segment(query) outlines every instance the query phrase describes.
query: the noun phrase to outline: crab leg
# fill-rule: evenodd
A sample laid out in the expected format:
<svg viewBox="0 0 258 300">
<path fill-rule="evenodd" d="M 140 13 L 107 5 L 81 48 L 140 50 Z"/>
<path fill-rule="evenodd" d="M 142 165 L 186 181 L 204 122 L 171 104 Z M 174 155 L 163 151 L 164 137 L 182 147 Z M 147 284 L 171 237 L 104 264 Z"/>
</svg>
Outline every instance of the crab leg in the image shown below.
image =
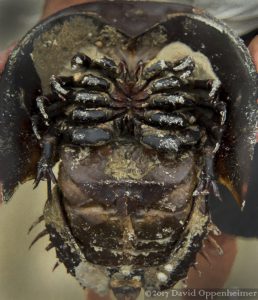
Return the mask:
<svg viewBox="0 0 258 300">
<path fill-rule="evenodd" d="M 81 68 L 90 69 L 100 69 L 110 77 L 113 78 L 118 76 L 119 72 L 119 68 L 113 60 L 109 58 L 105 57 L 101 58 L 102 59 L 93 60 L 88 56 L 82 53 L 78 53 L 72 58 L 71 63 L 71 65 L 73 70 L 77 70 Z"/>
<path fill-rule="evenodd" d="M 36 100 L 37 106 L 43 119 L 46 126 L 49 126 L 49 117 L 46 111 L 45 106 L 45 102 L 48 101 L 49 101 L 47 97 L 43 96 L 40 96 L 36 98 Z"/>
<path fill-rule="evenodd" d="M 125 113 L 125 109 L 115 110 L 105 108 L 99 109 L 86 109 L 82 107 L 78 107 L 73 110 L 69 115 L 72 121 L 83 124 L 89 125 L 93 125 L 106 122 L 117 118 Z"/>
<path fill-rule="evenodd" d="M 49 134 L 46 134 L 42 139 L 41 148 L 42 146 L 42 153 L 41 158 L 38 163 L 37 171 L 37 175 L 34 184 L 34 188 L 36 188 L 41 180 L 43 180 L 47 179 L 48 185 L 49 190 L 51 191 L 51 180 L 53 183 L 57 183 L 57 181 L 54 174 L 52 170 L 53 163 L 55 155 L 55 151 L 57 142 L 57 138 L 53 135 Z"/>
<path fill-rule="evenodd" d="M 187 129 L 183 132 L 181 134 L 177 134 L 172 131 L 162 130 L 156 130 L 158 129 L 153 130 L 153 128 L 149 126 L 143 125 L 137 122 L 136 124 L 135 133 L 136 137 L 141 143 L 147 147 L 160 151 L 172 152 L 177 153 L 183 147 L 190 146 L 194 145 L 198 143 L 200 139 L 200 131 L 197 127 L 193 129 Z"/>
<path fill-rule="evenodd" d="M 63 138 L 65 143 L 71 143 L 75 145 L 84 146 L 99 146 L 105 144 L 109 142 L 113 139 L 113 128 L 112 124 L 108 123 L 104 123 L 101 127 L 94 127 L 74 126 L 70 126 L 62 132 Z"/>
<path fill-rule="evenodd" d="M 41 140 L 41 136 L 40 132 L 39 127 L 41 120 L 40 116 L 38 115 L 33 115 L 31 118 L 32 130 L 34 134 L 38 140 Z"/>
<path fill-rule="evenodd" d="M 70 92 L 70 90 L 68 87 L 72 85 L 74 81 L 74 78 L 71 76 L 67 77 L 57 76 L 52 75 L 54 76 L 51 76 L 50 83 L 53 94 L 58 96 L 58 97 L 64 101 L 65 101 Z"/>
<path fill-rule="evenodd" d="M 177 76 L 183 79 L 184 79 L 190 76 L 195 68 L 195 64 L 191 57 L 187 56 L 173 63 L 164 60 L 160 60 L 151 65 L 144 69 L 143 74 L 143 78 L 147 80 L 150 80 L 161 75 L 163 73 L 167 73 L 169 72 L 173 74 L 177 74 Z"/>
<path fill-rule="evenodd" d="M 151 111 L 146 111 L 142 112 L 138 111 L 135 111 L 135 117 L 139 120 L 149 125 L 162 128 L 162 129 L 177 128 L 185 128 L 188 123 L 184 116 L 181 114 L 176 112 L 172 113 L 166 113 L 155 110 Z"/>
</svg>

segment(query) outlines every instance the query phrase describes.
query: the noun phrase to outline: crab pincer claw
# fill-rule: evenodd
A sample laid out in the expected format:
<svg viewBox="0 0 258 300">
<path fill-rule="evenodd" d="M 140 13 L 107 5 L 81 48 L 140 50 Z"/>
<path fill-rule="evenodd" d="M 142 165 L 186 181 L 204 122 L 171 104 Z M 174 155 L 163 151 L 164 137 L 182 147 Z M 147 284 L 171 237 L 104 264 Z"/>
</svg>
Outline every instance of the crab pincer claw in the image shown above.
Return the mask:
<svg viewBox="0 0 258 300">
<path fill-rule="evenodd" d="M 34 189 L 36 189 L 40 182 L 46 180 L 54 183 L 55 185 L 57 182 L 57 180 L 54 174 L 52 169 L 52 165 L 49 164 L 45 158 L 43 158 L 38 162 L 37 174 L 36 178 L 34 182 Z"/>
</svg>

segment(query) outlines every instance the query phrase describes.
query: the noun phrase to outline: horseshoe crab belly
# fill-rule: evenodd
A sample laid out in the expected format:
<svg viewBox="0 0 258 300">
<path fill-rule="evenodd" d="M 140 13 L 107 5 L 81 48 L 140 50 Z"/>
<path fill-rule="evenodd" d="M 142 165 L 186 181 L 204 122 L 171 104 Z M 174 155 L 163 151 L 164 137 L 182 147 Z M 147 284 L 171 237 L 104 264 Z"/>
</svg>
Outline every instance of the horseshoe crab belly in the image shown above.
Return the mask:
<svg viewBox="0 0 258 300">
<path fill-rule="evenodd" d="M 182 233 L 192 205 L 190 203 L 174 213 L 159 210 L 151 209 L 147 211 L 143 210 L 139 210 L 133 215 L 118 216 L 116 210 L 112 209 L 105 209 L 100 206 L 95 206 L 84 208 L 74 209 L 66 207 L 67 214 L 70 221 L 70 227 L 72 232 L 83 252 L 87 260 L 95 264 L 110 266 L 128 265 L 132 264 L 136 266 L 150 266 L 159 265 L 165 263 L 168 255 L 179 238 Z"/>
<path fill-rule="evenodd" d="M 113 266 L 132 265 L 141 267 L 160 265 L 166 262 L 171 252 L 182 235 L 189 220 L 194 202 L 193 193 L 198 183 L 199 166 L 195 163 L 196 157 L 191 151 L 184 153 L 176 159 L 168 157 L 164 155 L 159 157 L 158 164 L 156 154 L 146 150 L 139 145 L 126 145 L 117 145 L 114 149 L 108 146 L 97 149 L 75 166 L 68 164 L 72 161 L 77 161 L 76 153 L 66 152 L 70 159 L 65 159 L 61 167 L 59 182 L 63 197 L 62 202 L 64 206 L 67 221 L 71 232 L 86 259 L 91 263 L 106 266 Z M 112 166 L 119 155 L 121 163 L 128 161 L 128 165 L 122 164 Z M 134 166 L 137 172 L 133 173 L 129 166 Z"/>
</svg>

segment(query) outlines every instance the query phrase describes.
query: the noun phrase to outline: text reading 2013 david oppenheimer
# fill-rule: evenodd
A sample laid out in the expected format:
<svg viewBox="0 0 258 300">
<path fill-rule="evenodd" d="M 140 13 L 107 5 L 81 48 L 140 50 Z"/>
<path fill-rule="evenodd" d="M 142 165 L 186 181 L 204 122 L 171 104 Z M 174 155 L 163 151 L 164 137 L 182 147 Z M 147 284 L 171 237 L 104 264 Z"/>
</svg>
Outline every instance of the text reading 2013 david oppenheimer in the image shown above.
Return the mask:
<svg viewBox="0 0 258 300">
<path fill-rule="evenodd" d="M 171 290 L 165 291 L 145 290 L 145 298 L 164 298 L 171 299 L 181 297 L 186 297 L 186 296 L 190 299 L 195 299 L 193 298 L 199 299 L 212 300 L 218 297 L 221 299 L 232 299 L 233 296 L 235 300 L 236 299 L 257 299 L 258 293 L 258 289 L 175 289 Z"/>
</svg>

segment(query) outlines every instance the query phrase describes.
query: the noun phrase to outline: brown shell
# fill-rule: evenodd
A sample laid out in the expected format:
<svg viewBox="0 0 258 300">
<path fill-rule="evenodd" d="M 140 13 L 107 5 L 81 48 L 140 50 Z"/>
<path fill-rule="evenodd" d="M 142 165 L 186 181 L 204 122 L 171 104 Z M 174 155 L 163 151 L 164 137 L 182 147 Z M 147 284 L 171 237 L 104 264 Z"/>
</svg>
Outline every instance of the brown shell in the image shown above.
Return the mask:
<svg viewBox="0 0 258 300">
<path fill-rule="evenodd" d="M 216 168 L 220 182 L 229 188 L 239 203 L 244 199 L 248 180 L 249 168 L 252 161 L 255 141 L 257 83 L 255 69 L 248 52 L 241 40 L 229 29 L 222 23 L 214 19 L 202 10 L 179 4 L 147 2 L 114 1 L 85 4 L 69 8 L 56 14 L 39 24 L 28 33 L 13 51 L 0 80 L 0 119 L 0 179 L 2 187 L 2 198 L 6 201 L 10 198 L 18 184 L 34 177 L 36 168 L 36 163 L 39 156 L 39 148 L 32 134 L 29 117 L 35 109 L 35 97 L 40 94 L 45 82 L 50 73 L 57 74 L 72 55 L 74 50 L 84 46 L 84 28 L 83 23 L 90 20 L 100 28 L 106 25 L 116 28 L 124 35 L 133 40 L 149 31 L 155 32 L 155 28 L 164 27 L 168 34 L 168 42 L 180 41 L 190 46 L 193 50 L 202 52 L 209 58 L 216 73 L 223 84 L 230 99 L 229 120 L 223 139 L 222 145 L 216 157 Z M 46 37 L 58 37 L 61 32 L 66 33 L 57 45 L 46 43 Z M 46 68 L 41 68 L 35 65 L 35 56 L 40 53 Z M 52 51 L 52 56 L 45 51 L 51 48 L 56 47 L 57 51 Z M 156 49 L 149 49 L 150 55 Z"/>
</svg>

